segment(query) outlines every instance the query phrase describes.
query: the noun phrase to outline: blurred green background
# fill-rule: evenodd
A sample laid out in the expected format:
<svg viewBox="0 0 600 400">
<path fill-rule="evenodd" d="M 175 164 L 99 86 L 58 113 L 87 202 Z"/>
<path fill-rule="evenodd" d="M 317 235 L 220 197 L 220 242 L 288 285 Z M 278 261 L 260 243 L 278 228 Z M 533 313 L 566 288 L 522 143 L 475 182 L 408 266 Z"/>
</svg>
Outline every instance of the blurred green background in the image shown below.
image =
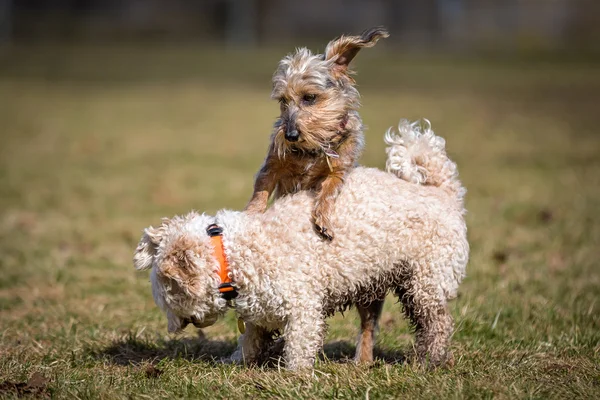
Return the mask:
<svg viewBox="0 0 600 400">
<path fill-rule="evenodd" d="M 599 243 L 600 175 L 598 18 L 596 2 L 580 1 L 355 1 L 307 2 L 300 7 L 292 1 L 117 2 L 111 1 L 0 1 L 0 251 L 0 397 L 34 393 L 62 398 L 181 397 L 226 397 L 237 396 L 313 398 L 353 397 L 597 398 L 600 393 Z M 453 349 L 457 362 L 453 370 L 423 371 L 410 361 L 413 337 L 393 297 L 385 307 L 374 368 L 356 367 L 346 361 L 353 353 L 358 324 L 354 311 L 332 318 L 323 358 L 313 378 L 300 378 L 275 369 L 237 368 L 211 362 L 232 352 L 237 334 L 233 314 L 206 331 L 201 339 L 190 329 L 182 338 L 166 336 L 166 319 L 153 304 L 147 273 L 134 273 L 130 260 L 143 228 L 170 216 L 194 209 L 211 213 L 222 208 L 241 209 L 250 197 L 254 175 L 263 160 L 278 107 L 270 98 L 270 78 L 280 58 L 300 45 L 320 52 L 331 38 L 383 23 L 393 35 L 358 56 L 355 63 L 368 144 L 360 163 L 381 168 L 385 162 L 383 132 L 402 118 L 429 118 L 436 133 L 444 137 L 466 188 L 471 259 L 467 277 L 452 308 L 456 323 Z M 43 377 L 41 385 L 26 384 L 37 371 Z"/>
</svg>

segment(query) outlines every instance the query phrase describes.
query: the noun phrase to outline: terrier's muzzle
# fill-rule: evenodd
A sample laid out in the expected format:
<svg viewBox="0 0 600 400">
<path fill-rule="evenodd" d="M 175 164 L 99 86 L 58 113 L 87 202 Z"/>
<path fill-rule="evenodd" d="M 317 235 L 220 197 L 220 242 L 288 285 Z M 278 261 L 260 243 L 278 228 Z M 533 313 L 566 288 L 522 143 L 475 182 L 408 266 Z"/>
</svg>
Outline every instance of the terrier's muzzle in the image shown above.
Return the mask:
<svg viewBox="0 0 600 400">
<path fill-rule="evenodd" d="M 290 142 L 296 142 L 299 140 L 300 134 L 296 126 L 296 117 L 295 113 L 290 114 L 290 115 L 286 125 L 285 139 L 289 141 Z"/>
</svg>

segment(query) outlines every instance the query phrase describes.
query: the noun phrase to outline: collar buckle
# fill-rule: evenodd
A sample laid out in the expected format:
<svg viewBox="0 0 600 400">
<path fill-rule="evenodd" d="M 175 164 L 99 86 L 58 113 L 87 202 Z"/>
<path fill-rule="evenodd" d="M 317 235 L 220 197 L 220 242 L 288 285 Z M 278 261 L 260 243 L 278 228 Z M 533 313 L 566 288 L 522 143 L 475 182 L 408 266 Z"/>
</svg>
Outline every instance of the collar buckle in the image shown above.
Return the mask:
<svg viewBox="0 0 600 400">
<path fill-rule="evenodd" d="M 206 229 L 207 233 L 210 237 L 221 236 L 222 236 L 223 230 L 223 229 L 216 224 L 210 224 Z"/>
<path fill-rule="evenodd" d="M 238 295 L 238 293 L 235 287 L 229 282 L 225 282 L 220 284 L 218 289 L 224 299 L 228 301 L 235 299 Z"/>
</svg>

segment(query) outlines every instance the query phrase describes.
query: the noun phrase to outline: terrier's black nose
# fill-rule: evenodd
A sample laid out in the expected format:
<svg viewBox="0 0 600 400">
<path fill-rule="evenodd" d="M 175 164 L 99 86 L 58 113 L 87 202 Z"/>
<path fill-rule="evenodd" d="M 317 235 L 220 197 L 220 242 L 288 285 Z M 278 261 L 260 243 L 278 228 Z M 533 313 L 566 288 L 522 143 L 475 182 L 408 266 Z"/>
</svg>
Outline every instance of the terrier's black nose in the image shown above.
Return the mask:
<svg viewBox="0 0 600 400">
<path fill-rule="evenodd" d="M 298 131 L 298 130 L 295 129 L 290 131 L 291 130 L 286 131 L 285 135 L 285 139 L 291 142 L 294 142 L 298 141 L 300 135 Z"/>
</svg>

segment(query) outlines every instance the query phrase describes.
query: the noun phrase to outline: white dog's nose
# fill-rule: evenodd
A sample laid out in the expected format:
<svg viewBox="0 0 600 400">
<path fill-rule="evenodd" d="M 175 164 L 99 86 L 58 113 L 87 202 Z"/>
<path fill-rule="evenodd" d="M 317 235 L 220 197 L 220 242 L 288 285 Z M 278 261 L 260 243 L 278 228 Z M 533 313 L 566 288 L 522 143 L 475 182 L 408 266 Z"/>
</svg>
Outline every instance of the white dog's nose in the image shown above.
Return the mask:
<svg viewBox="0 0 600 400">
<path fill-rule="evenodd" d="M 215 316 L 216 317 L 211 317 L 207 318 L 202 321 L 198 320 L 197 318 L 193 317 L 190 318 L 191 323 L 197 328 L 204 328 L 212 325 L 216 322 L 218 318 Z"/>
</svg>

